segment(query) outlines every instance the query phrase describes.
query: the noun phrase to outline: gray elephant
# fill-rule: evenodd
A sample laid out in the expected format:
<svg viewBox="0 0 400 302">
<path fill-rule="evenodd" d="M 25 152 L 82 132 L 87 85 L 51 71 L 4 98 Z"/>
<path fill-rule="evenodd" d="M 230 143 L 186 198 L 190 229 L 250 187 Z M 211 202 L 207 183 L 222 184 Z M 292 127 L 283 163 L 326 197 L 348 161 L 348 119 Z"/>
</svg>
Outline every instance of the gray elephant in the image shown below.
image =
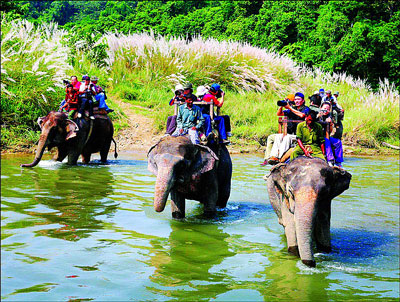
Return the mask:
<svg viewBox="0 0 400 302">
<path fill-rule="evenodd" d="M 111 143 L 113 141 L 113 125 L 110 119 L 105 115 L 95 115 L 96 119 L 90 121 L 86 118 L 80 118 L 73 120 L 69 120 L 66 114 L 61 112 L 52 111 L 46 116 L 38 119 L 38 123 L 41 129 L 41 133 L 35 158 L 33 162 L 29 164 L 23 164 L 22 167 L 33 167 L 37 165 L 41 159 L 46 147 L 50 150 L 54 147 L 58 147 L 58 151 L 54 158 L 57 161 L 63 161 L 68 155 L 68 164 L 72 165 L 76 165 L 80 154 L 84 163 L 88 163 L 92 153 L 100 152 L 101 162 L 106 162 Z M 117 153 L 113 154 L 116 158 Z"/>
<path fill-rule="evenodd" d="M 154 208 L 158 213 L 164 210 L 169 193 L 171 193 L 171 208 L 173 218 L 185 218 L 185 199 L 190 199 L 199 201 L 204 204 L 204 214 L 210 216 L 214 214 L 217 207 L 224 208 L 226 205 L 230 195 L 232 171 L 232 162 L 228 151 L 225 146 L 216 146 L 214 151 L 205 146 L 194 144 L 186 137 L 173 137 L 169 136 L 163 138 L 148 151 L 148 168 L 157 178 L 155 187 L 154 204 Z"/>
<path fill-rule="evenodd" d="M 323 160 L 318 158 L 310 158 L 301 156 L 295 159 L 288 164 L 279 164 L 271 168 L 271 173 L 263 178 L 267 181 L 268 193 L 272 206 L 278 217 L 278 221 L 284 227 L 289 252 L 301 258 L 302 262 L 308 266 L 313 267 L 316 265 L 313 254 L 312 245 L 314 239 L 318 250 L 325 252 L 331 252 L 330 222 L 331 212 L 331 202 L 333 198 L 339 195 L 350 187 L 351 174 L 344 170 L 336 167 L 332 168 Z"/>
</svg>

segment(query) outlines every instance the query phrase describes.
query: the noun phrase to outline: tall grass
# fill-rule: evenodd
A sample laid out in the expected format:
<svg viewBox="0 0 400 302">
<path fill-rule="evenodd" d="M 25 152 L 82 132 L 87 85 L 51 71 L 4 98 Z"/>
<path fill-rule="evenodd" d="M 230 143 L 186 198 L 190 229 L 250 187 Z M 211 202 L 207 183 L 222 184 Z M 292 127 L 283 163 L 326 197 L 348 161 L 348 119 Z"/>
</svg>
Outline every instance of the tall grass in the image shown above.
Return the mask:
<svg viewBox="0 0 400 302">
<path fill-rule="evenodd" d="M 155 117 L 155 125 L 160 130 L 164 128 L 165 118 L 173 111 L 166 103 L 172 95 L 172 89 L 175 84 L 189 81 L 196 85 L 209 85 L 214 82 L 219 82 L 227 92 L 226 101 L 223 111 L 231 116 L 236 137 L 246 138 L 264 143 L 268 135 L 277 131 L 276 101 L 288 94 L 301 91 L 308 95 L 321 88 L 340 92 L 339 102 L 345 109 L 345 118 L 344 122 L 346 142 L 371 147 L 377 147 L 380 141 L 388 141 L 399 143 L 399 94 L 395 87 L 386 80 L 380 83 L 380 89 L 374 93 L 366 81 L 343 73 L 327 73 L 320 69 L 313 69 L 298 64 L 285 56 L 243 43 L 196 38 L 189 42 L 179 38 L 168 38 L 157 36 L 151 33 L 124 35 L 116 33 L 110 33 L 103 36 L 100 42 L 108 44 L 108 68 L 112 82 L 113 91 L 120 97 L 138 106 L 142 106 L 152 110 L 144 112 Z"/>
<path fill-rule="evenodd" d="M 135 110 L 154 119 L 154 126 L 160 131 L 164 131 L 167 116 L 174 113 L 168 102 L 173 95 L 173 87 L 179 83 L 192 82 L 194 86 L 209 85 L 217 81 L 226 92 L 225 103 L 222 112 L 231 116 L 234 137 L 263 144 L 270 133 L 277 132 L 276 101 L 291 93 L 301 91 L 308 96 L 320 88 L 340 91 L 339 102 L 345 109 L 344 131 L 347 142 L 375 148 L 382 141 L 399 144 L 399 91 L 385 79 L 381 82 L 379 90 L 375 92 L 361 79 L 356 79 L 344 73 L 327 73 L 319 69 L 311 69 L 295 62 L 286 56 L 243 43 L 196 37 L 190 41 L 177 37 L 166 38 L 152 33 L 132 34 L 106 33 L 96 42 L 91 38 L 90 42 L 82 40 L 72 44 L 68 39 L 75 34 L 73 28 L 70 34 L 57 28 L 54 24 L 45 24 L 35 29 L 29 22 L 22 21 L 2 25 L 2 93 L 1 108 L 3 112 L 2 124 L 29 124 L 27 120 L 35 120 L 39 114 L 55 107 L 62 95 L 61 80 L 68 73 L 96 75 L 101 77 L 101 84 L 107 86 L 110 99 L 121 99 L 132 104 Z M 86 50 L 99 48 L 99 52 Z M 76 35 L 70 41 L 77 41 Z"/>
<path fill-rule="evenodd" d="M 36 140 L 38 136 L 36 132 L 32 131 L 37 117 L 45 115 L 48 111 L 56 108 L 56 104 L 60 102 L 64 96 L 62 80 L 66 78 L 66 72 L 72 68 L 66 63 L 70 49 L 61 43 L 66 39 L 68 32 L 59 29 L 54 23 L 44 24 L 35 28 L 32 23 L 25 21 L 8 21 L 2 18 L 1 23 L 1 101 L 2 147 L 13 144 L 14 140 L 19 138 L 23 140 L 23 144 L 28 145 Z"/>
</svg>

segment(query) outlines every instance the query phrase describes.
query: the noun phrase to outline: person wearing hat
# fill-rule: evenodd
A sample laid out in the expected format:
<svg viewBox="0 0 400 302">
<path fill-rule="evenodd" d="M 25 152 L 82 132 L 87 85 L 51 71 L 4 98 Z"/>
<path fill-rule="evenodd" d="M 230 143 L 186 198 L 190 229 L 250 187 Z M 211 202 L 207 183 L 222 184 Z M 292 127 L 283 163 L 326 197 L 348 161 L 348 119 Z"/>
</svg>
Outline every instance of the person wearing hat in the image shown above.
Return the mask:
<svg viewBox="0 0 400 302">
<path fill-rule="evenodd" d="M 107 113 L 110 113 L 114 111 L 114 110 L 109 108 L 105 101 L 106 99 L 105 90 L 104 92 L 103 88 L 98 85 L 97 86 L 98 78 L 99 77 L 93 76 L 92 75 L 91 82 L 93 85 L 94 90 L 96 91 L 95 100 L 99 103 L 98 107 L 100 108 L 98 109 L 102 109 L 106 110 Z"/>
<path fill-rule="evenodd" d="M 72 82 L 69 82 L 65 80 L 64 82 L 66 89 L 65 87 L 65 92 L 68 93 L 68 85 L 70 84 L 72 85 L 75 92 L 78 92 L 81 84 L 82 83 L 77 80 L 77 76 L 74 75 L 70 77 L 71 81 Z M 62 108 L 65 108 L 66 100 L 65 102 L 65 98 L 60 104 L 59 109 L 60 113 L 62 110 Z"/>
<path fill-rule="evenodd" d="M 269 155 L 266 150 L 264 161 L 261 165 L 265 165 L 267 164 L 274 165 L 278 163 L 283 156 L 297 140 L 295 135 L 298 122 L 287 122 L 287 133 L 284 137 L 283 134 L 277 134 L 273 139 L 274 142 L 271 149 Z M 301 121 L 305 119 L 306 114 L 310 111 L 309 107 L 305 106 L 304 93 L 298 92 L 294 95 L 290 95 L 285 99 L 287 103 L 283 103 L 279 108 L 277 114 L 279 116 L 286 116 L 288 120 L 297 121 Z M 291 105 L 291 99 L 293 99 L 294 105 Z M 268 148 L 268 140 L 267 142 L 267 150 Z"/>
<path fill-rule="evenodd" d="M 205 92 L 201 100 L 208 103 L 214 102 L 213 103 L 217 108 L 221 108 L 224 102 L 224 93 L 221 89 L 219 84 L 212 84 L 209 90 L 204 91 L 204 90 L 200 85 L 200 92 Z M 228 133 L 226 127 L 226 119 L 230 119 L 228 116 L 220 115 L 214 115 L 214 121 L 218 130 L 219 135 L 218 136 L 219 143 L 226 144 L 230 143 L 228 139 Z M 208 140 L 212 142 L 216 135 L 212 130 L 212 126 L 210 114 L 210 107 L 211 106 L 207 105 L 202 107 L 202 112 L 205 119 L 205 134 Z M 221 100 L 218 100 L 217 96 L 221 96 Z"/>
<path fill-rule="evenodd" d="M 169 105 L 172 106 L 177 102 L 180 105 L 185 104 L 185 100 L 183 98 L 184 87 L 182 84 L 178 84 L 175 86 L 174 93 L 174 97 L 169 101 Z M 165 135 L 169 135 L 173 134 L 176 129 L 177 124 L 176 121 L 177 116 L 175 115 L 171 115 L 173 116 L 169 116 L 168 115 Z"/>
<path fill-rule="evenodd" d="M 296 132 L 296 137 L 298 145 L 294 149 L 290 157 L 291 161 L 299 156 L 315 157 L 320 158 L 326 161 L 325 156 L 325 137 L 324 133 L 323 128 L 317 121 L 317 112 L 310 110 L 307 114 L 304 122 L 300 123 L 297 127 Z"/>
<path fill-rule="evenodd" d="M 320 90 L 319 88 L 319 94 L 321 97 L 321 99 L 325 97 L 325 91 L 322 87 Z"/>
<path fill-rule="evenodd" d="M 336 97 L 334 96 L 332 96 L 332 94 L 330 90 L 326 91 L 326 96 L 322 99 L 322 103 L 326 102 L 330 102 L 332 106 L 331 111 L 333 111 L 333 110 L 337 112 L 340 119 L 343 119 L 344 114 L 344 110 L 339 104 Z"/>
<path fill-rule="evenodd" d="M 90 119 L 94 119 L 93 108 L 93 98 L 96 94 L 93 84 L 90 83 L 90 77 L 86 75 L 85 74 L 82 78 L 82 82 L 79 89 L 78 93 L 81 103 L 80 110 L 79 108 L 78 114 L 78 118 L 81 118 L 86 107 L 89 106 L 89 117 Z"/>
<path fill-rule="evenodd" d="M 183 97 L 185 100 L 185 104 L 180 106 L 178 112 L 176 121 L 177 123 L 177 127 L 172 136 L 182 136 L 188 134 L 190 139 L 193 144 L 199 144 L 200 142 L 198 131 L 203 127 L 204 123 L 204 118 L 199 107 L 193 104 L 194 101 L 197 101 L 197 97 L 191 93 L 189 94 L 184 94 Z"/>
</svg>

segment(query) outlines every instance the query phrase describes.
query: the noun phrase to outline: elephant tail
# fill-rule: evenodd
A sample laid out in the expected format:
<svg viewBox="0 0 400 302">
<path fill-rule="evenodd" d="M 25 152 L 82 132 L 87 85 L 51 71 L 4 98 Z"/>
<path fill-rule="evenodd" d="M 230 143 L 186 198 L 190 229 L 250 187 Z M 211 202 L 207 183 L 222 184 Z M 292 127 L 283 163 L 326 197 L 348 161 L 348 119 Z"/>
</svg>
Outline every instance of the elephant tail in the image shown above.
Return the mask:
<svg viewBox="0 0 400 302">
<path fill-rule="evenodd" d="M 114 158 L 117 158 L 118 156 L 117 149 L 117 145 L 115 140 L 114 139 L 113 137 L 112 140 L 114 143 L 115 147 L 114 154 Z"/>
</svg>

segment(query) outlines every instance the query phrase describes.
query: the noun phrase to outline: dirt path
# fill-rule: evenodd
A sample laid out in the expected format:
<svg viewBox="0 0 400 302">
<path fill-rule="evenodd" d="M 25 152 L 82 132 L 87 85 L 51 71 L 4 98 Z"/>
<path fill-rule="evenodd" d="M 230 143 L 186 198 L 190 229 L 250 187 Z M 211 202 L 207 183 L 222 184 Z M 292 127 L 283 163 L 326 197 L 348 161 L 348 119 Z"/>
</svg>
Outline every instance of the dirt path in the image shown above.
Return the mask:
<svg viewBox="0 0 400 302">
<path fill-rule="evenodd" d="M 157 134 L 153 126 L 153 120 L 142 115 L 135 113 L 130 104 L 122 102 L 123 101 L 113 100 L 120 108 L 128 118 L 127 122 L 128 122 L 129 127 L 122 130 L 114 137 L 116 141 L 118 146 L 118 150 L 139 150 L 146 151 L 159 140 L 162 136 L 162 134 Z"/>
</svg>

